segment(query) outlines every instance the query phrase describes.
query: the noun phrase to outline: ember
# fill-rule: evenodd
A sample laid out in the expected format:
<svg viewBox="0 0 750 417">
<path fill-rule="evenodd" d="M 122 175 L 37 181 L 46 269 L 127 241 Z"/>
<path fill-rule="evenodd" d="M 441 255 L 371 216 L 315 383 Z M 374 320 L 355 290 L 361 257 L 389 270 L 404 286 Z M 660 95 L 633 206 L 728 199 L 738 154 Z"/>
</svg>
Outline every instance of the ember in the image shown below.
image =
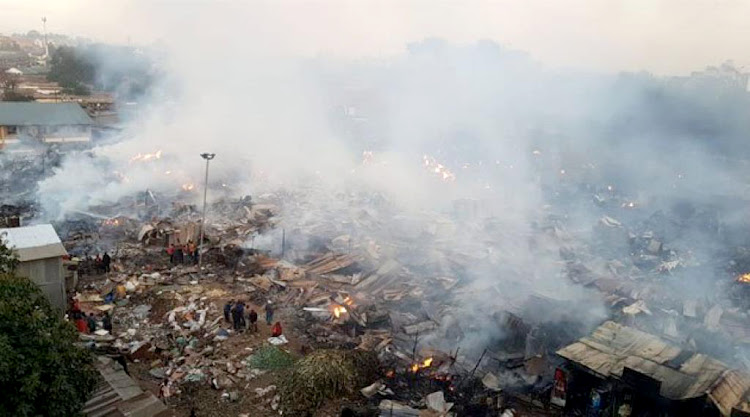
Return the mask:
<svg viewBox="0 0 750 417">
<path fill-rule="evenodd" d="M 430 367 L 433 361 L 432 357 L 425 359 L 421 364 L 417 363 L 411 365 L 410 370 L 415 373 L 416 373 L 421 369 L 425 369 Z"/>
<path fill-rule="evenodd" d="M 336 318 L 340 318 L 341 315 L 347 312 L 346 308 L 342 306 L 337 306 L 333 308 L 333 313 Z"/>
<path fill-rule="evenodd" d="M 120 225 L 121 224 L 119 219 L 115 218 L 111 219 L 107 219 L 102 222 L 103 225 L 106 226 L 110 226 L 115 227 Z"/>
<path fill-rule="evenodd" d="M 451 182 L 456 180 L 455 174 L 451 172 L 448 168 L 441 164 L 437 162 L 434 158 L 424 154 L 423 159 L 424 165 L 428 170 L 432 171 L 440 176 L 442 180 L 447 182 Z"/>
<path fill-rule="evenodd" d="M 750 283 L 750 273 L 746 273 L 737 277 L 737 282 L 744 283 Z"/>
</svg>

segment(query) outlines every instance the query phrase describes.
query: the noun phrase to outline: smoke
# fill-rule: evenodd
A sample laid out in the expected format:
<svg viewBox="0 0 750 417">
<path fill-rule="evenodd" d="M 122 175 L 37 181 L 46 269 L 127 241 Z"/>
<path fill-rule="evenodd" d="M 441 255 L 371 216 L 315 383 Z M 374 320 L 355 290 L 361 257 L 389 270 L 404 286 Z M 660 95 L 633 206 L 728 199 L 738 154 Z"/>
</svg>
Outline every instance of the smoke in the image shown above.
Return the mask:
<svg viewBox="0 0 750 417">
<path fill-rule="evenodd" d="M 617 212 L 629 227 L 647 229 L 649 215 L 659 210 L 672 214 L 680 200 L 694 207 L 716 201 L 716 195 L 745 195 L 742 139 L 750 132 L 747 90 L 722 83 L 722 77 L 657 77 L 646 74 L 607 74 L 549 68 L 525 53 L 486 40 L 462 47 L 434 38 L 410 44 L 404 53 L 374 61 L 301 56 L 289 52 L 295 37 L 283 38 L 264 25 L 257 29 L 242 22 L 249 10 L 228 6 L 219 13 L 205 13 L 194 6 L 180 13 L 200 18 L 202 30 L 173 30 L 162 40 L 158 84 L 139 104 L 138 117 L 127 125 L 115 144 L 98 146 L 88 156 L 70 155 L 55 174 L 39 184 L 39 199 L 50 217 L 111 202 L 145 189 L 170 195 L 201 188 L 204 163 L 198 153 L 216 152 L 211 168 L 210 198 L 219 198 L 223 186 L 234 196 L 286 190 L 282 228 L 299 229 L 317 223 L 348 222 L 351 235 L 383 245 L 408 238 L 416 243 L 411 254 L 393 254 L 404 265 L 440 261 L 441 252 L 476 260 L 443 270 L 470 284 L 451 313 L 478 349 L 501 336 L 489 312 L 500 310 L 524 311 L 523 300 L 535 295 L 562 301 L 542 314 L 552 321 L 574 315 L 588 329 L 606 316 L 596 294 L 567 282 L 560 256 L 565 234 L 556 233 L 552 215 L 565 218 L 572 238 L 588 239 L 600 216 Z M 676 235 L 658 232 L 674 249 L 710 258 L 722 238 L 692 225 L 693 214 L 688 214 Z M 456 201 L 471 201 L 482 209 L 445 233 L 427 232 L 440 219 L 452 222 Z M 638 209 L 603 208 L 591 202 L 593 194 L 632 201 Z M 733 226 L 740 205 L 730 204 L 719 207 L 721 219 Z M 681 289 L 688 298 L 707 288 L 697 279 Z M 363 212 L 379 219 L 375 226 L 362 227 Z M 257 239 L 261 246 L 275 247 L 273 238 Z M 199 192 L 186 192 L 179 198 L 197 200 Z M 611 256 L 630 256 L 627 248 Z"/>
</svg>

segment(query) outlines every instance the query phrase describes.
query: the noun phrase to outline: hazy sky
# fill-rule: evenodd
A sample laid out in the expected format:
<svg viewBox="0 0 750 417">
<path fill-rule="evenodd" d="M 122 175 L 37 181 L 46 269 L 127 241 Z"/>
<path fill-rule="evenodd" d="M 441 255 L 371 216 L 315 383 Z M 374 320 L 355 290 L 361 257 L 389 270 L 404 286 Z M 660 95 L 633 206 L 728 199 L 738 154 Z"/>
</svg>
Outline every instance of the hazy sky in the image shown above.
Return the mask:
<svg viewBox="0 0 750 417">
<path fill-rule="evenodd" d="M 406 43 L 429 37 L 440 37 L 460 44 L 486 38 L 528 52 L 542 62 L 557 66 L 571 66 L 596 70 L 646 70 L 657 73 L 684 73 L 731 59 L 740 65 L 750 65 L 750 0 L 422 0 L 274 0 L 262 1 L 138 0 L 0 0 L 0 33 L 41 28 L 40 16 L 47 16 L 49 31 L 113 42 L 149 43 L 159 39 L 178 43 L 180 31 L 205 31 L 208 36 L 247 36 L 285 53 L 375 57 L 402 52 Z"/>
</svg>

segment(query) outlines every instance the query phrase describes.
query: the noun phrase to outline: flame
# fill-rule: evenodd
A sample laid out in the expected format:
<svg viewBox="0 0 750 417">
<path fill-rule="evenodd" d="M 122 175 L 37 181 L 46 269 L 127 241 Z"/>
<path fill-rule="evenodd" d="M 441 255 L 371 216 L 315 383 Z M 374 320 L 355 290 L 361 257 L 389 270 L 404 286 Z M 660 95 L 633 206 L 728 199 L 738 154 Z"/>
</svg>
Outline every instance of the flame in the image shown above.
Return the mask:
<svg viewBox="0 0 750 417">
<path fill-rule="evenodd" d="M 340 317 L 342 314 L 347 312 L 346 308 L 342 306 L 337 306 L 333 308 L 333 313 L 336 318 L 340 318 Z"/>
<path fill-rule="evenodd" d="M 638 203 L 630 201 L 632 202 L 627 202 L 622 204 L 621 207 L 624 208 L 634 208 L 638 205 L 636 204 Z"/>
<path fill-rule="evenodd" d="M 419 371 L 421 369 L 425 369 L 431 366 L 433 359 L 434 358 L 430 357 L 426 359 L 421 363 L 418 363 L 411 365 L 410 370 L 415 373 Z"/>
<path fill-rule="evenodd" d="M 162 150 L 157 150 L 156 152 L 143 154 L 139 153 L 132 157 L 130 160 L 131 163 L 138 161 L 147 161 L 153 159 L 160 159 L 162 154 Z"/>
<path fill-rule="evenodd" d="M 439 176 L 443 181 L 447 182 L 451 182 L 456 180 L 456 175 L 446 167 L 435 160 L 434 158 L 427 155 L 423 155 L 423 161 L 425 168 L 433 172 Z"/>
<path fill-rule="evenodd" d="M 107 219 L 102 222 L 103 225 L 110 226 L 115 226 L 115 227 L 120 225 L 120 220 L 115 218 L 111 218 L 113 219 Z"/>
<path fill-rule="evenodd" d="M 750 283 L 750 273 L 746 273 L 741 275 L 737 278 L 737 282 L 744 283 Z"/>
<path fill-rule="evenodd" d="M 194 184 L 190 183 L 187 183 L 183 184 L 182 187 L 181 187 L 183 191 L 190 191 L 194 190 L 195 187 Z"/>
<path fill-rule="evenodd" d="M 346 304 L 348 306 L 352 306 L 354 304 L 354 300 L 349 296 L 347 296 L 344 300 L 344 304 Z"/>
</svg>

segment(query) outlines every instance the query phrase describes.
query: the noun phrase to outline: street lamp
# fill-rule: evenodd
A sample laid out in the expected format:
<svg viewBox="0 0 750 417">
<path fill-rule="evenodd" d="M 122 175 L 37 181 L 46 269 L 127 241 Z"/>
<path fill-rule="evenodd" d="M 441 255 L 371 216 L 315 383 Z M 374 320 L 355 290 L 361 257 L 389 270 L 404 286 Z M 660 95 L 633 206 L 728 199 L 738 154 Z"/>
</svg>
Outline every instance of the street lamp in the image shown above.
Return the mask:
<svg viewBox="0 0 750 417">
<path fill-rule="evenodd" d="M 199 155 L 206 160 L 205 180 L 204 185 L 204 195 L 203 206 L 202 219 L 200 229 L 200 237 L 198 259 L 198 265 L 200 270 L 202 263 L 202 252 L 204 236 L 204 226 L 205 224 L 206 212 L 207 192 L 208 184 L 209 162 L 215 157 L 215 153 L 203 153 Z"/>
</svg>

